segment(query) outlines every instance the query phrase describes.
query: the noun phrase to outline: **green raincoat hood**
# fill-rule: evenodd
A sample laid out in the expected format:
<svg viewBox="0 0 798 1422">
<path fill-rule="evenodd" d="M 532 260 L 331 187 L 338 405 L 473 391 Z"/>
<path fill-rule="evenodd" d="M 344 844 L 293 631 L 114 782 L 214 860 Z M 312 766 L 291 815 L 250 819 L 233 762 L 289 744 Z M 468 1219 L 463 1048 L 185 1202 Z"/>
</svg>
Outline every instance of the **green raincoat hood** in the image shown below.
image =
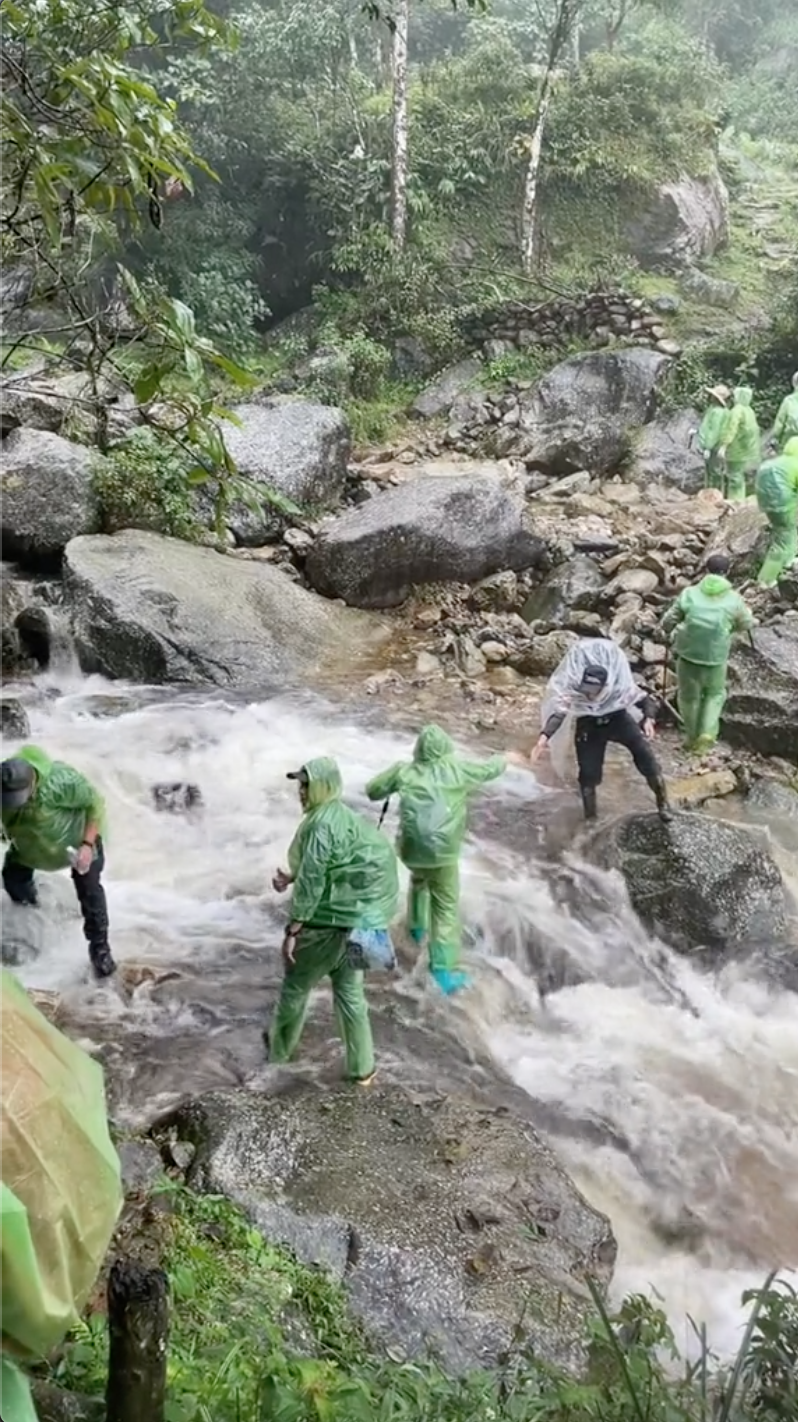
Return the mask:
<svg viewBox="0 0 798 1422">
<path fill-rule="evenodd" d="M 735 405 L 750 406 L 753 398 L 753 387 L 741 385 L 734 390 L 733 395 L 733 402 Z"/>
<path fill-rule="evenodd" d="M 451 738 L 441 727 L 433 723 L 424 727 L 418 737 L 414 747 L 413 758 L 417 764 L 427 764 L 441 760 L 454 754 L 455 750 L 454 744 Z"/>
<path fill-rule="evenodd" d="M 308 789 L 306 807 L 308 811 L 335 800 L 340 800 L 343 789 L 342 777 L 337 762 L 332 757 L 319 757 L 305 763 L 302 769 L 308 779 Z"/>
<path fill-rule="evenodd" d="M 732 590 L 732 585 L 727 578 L 718 574 L 706 574 L 699 585 L 702 592 L 709 597 L 718 597 Z"/>
</svg>

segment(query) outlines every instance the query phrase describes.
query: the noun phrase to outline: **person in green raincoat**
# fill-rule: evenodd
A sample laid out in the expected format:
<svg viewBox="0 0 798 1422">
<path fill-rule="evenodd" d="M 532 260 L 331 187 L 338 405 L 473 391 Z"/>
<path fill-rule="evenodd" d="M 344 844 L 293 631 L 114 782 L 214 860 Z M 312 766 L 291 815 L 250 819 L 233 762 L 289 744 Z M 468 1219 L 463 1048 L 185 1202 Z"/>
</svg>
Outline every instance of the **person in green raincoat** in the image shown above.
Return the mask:
<svg viewBox="0 0 798 1422">
<path fill-rule="evenodd" d="M 123 1205 L 120 1161 L 109 1134 L 102 1067 L 46 1019 L 11 973 L 3 968 L 0 972 L 1 1063 L 0 1080 L 0 1315 L 2 1319 L 2 1354 L 0 1358 L 0 1416 L 3 1422 L 38 1422 L 28 1380 L 20 1365 L 39 1363 L 77 1324 L 94 1286 Z"/>
<path fill-rule="evenodd" d="M 331 978 L 335 1015 L 345 1050 L 347 1078 L 367 1086 L 376 1071 L 363 971 L 350 964 L 349 935 L 355 930 L 388 930 L 397 910 L 399 892 L 398 865 L 394 848 L 378 828 L 342 802 L 342 780 L 336 760 L 318 757 L 287 777 L 298 782 L 303 819 L 288 851 L 288 871 L 279 869 L 272 880 L 277 893 L 292 887 L 291 917 L 283 943 L 285 973 L 280 997 L 266 1037 L 270 1063 L 290 1062 L 299 1046 L 310 993 L 326 975 Z"/>
<path fill-rule="evenodd" d="M 10 843 L 2 868 L 3 886 L 13 902 L 35 908 L 38 902 L 34 871 L 54 872 L 72 866 L 72 878 L 81 910 L 92 969 L 97 978 L 110 977 L 117 969 L 109 948 L 107 902 L 101 878 L 105 864 L 103 838 L 105 811 L 102 796 L 79 771 L 61 761 L 53 761 L 42 749 L 28 744 L 0 765 L 2 785 L 2 837 Z"/>
<path fill-rule="evenodd" d="M 757 579 L 761 586 L 774 587 L 781 575 L 798 557 L 798 435 L 787 440 L 781 454 L 764 462 L 757 473 L 755 489 L 758 506 L 768 519 L 771 527 L 771 537 L 767 553 Z"/>
<path fill-rule="evenodd" d="M 697 437 L 698 447 L 705 461 L 705 487 L 722 489 L 724 475 L 723 462 L 719 452 L 722 445 L 724 429 L 728 415 L 728 404 L 731 394 L 729 387 L 720 384 L 708 389 L 709 403 L 700 424 Z"/>
<path fill-rule="evenodd" d="M 752 407 L 753 391 L 750 386 L 739 386 L 734 390 L 732 407 L 726 413 L 717 454 L 725 496 L 729 501 L 742 501 L 747 497 L 747 478 L 754 475 L 762 458 L 762 439 L 757 417 Z"/>
<path fill-rule="evenodd" d="M 686 749 L 702 754 L 714 746 L 720 731 L 720 721 L 727 694 L 727 668 L 733 634 L 749 631 L 753 625 L 753 616 L 743 599 L 728 580 L 729 558 L 718 553 L 707 560 L 706 574 L 698 584 L 684 589 L 662 618 L 662 629 L 669 634 L 675 631 L 675 642 L 679 713 L 682 718 Z"/>
<path fill-rule="evenodd" d="M 429 933 L 429 964 L 431 975 L 447 995 L 467 985 L 467 975 L 457 970 L 461 952 L 461 930 L 459 912 L 459 861 L 467 827 L 468 798 L 482 785 L 499 777 L 506 769 L 506 760 L 498 755 L 480 764 L 460 758 L 448 733 L 432 723 L 422 730 L 415 743 L 412 762 L 400 762 L 370 780 L 365 791 L 371 801 L 387 801 L 392 795 L 399 795 L 398 854 L 412 876 L 408 908 L 408 927 L 411 937 L 420 944 Z"/>
<path fill-rule="evenodd" d="M 792 377 L 792 392 L 785 397 L 780 406 L 770 437 L 770 442 L 777 451 L 783 451 L 788 440 L 798 437 L 798 371 Z"/>
</svg>

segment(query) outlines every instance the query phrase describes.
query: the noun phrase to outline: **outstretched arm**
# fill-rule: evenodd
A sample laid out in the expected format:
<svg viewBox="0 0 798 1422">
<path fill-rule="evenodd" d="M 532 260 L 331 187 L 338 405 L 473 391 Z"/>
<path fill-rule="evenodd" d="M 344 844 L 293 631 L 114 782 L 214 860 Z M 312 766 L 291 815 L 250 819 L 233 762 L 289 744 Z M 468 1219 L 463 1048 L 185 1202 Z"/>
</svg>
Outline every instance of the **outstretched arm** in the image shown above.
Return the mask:
<svg viewBox="0 0 798 1422">
<path fill-rule="evenodd" d="M 476 787 L 500 777 L 507 768 L 507 762 L 505 757 L 497 755 L 484 762 L 466 761 L 460 761 L 459 767 L 465 781 L 468 786 Z"/>
<path fill-rule="evenodd" d="M 403 768 L 403 762 L 398 763 L 374 777 L 365 787 L 365 794 L 370 801 L 378 801 L 387 799 L 398 791 L 401 772 Z"/>
</svg>

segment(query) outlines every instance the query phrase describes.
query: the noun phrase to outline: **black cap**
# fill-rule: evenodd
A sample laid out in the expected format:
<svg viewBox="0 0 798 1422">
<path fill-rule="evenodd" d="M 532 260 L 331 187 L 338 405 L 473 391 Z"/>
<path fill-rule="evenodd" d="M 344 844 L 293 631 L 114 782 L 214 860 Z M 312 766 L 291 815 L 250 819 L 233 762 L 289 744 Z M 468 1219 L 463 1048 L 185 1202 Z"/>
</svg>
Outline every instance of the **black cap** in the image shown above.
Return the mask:
<svg viewBox="0 0 798 1422">
<path fill-rule="evenodd" d="M 286 777 L 289 780 L 308 782 L 308 774 L 306 769 L 303 767 L 295 771 L 288 773 Z"/>
<path fill-rule="evenodd" d="M 729 571 L 731 564 L 731 559 L 726 553 L 716 553 L 711 555 L 706 561 L 705 567 L 707 572 L 712 574 L 725 576 Z"/>
<path fill-rule="evenodd" d="M 10 758 L 2 762 L 1 772 L 2 784 L 2 809 L 7 810 L 18 809 L 27 802 L 35 784 L 35 771 L 27 761 L 17 758 Z"/>
<path fill-rule="evenodd" d="M 588 664 L 585 669 L 582 678 L 582 685 L 602 687 L 606 685 L 608 678 L 608 673 L 606 668 L 597 664 Z"/>
</svg>

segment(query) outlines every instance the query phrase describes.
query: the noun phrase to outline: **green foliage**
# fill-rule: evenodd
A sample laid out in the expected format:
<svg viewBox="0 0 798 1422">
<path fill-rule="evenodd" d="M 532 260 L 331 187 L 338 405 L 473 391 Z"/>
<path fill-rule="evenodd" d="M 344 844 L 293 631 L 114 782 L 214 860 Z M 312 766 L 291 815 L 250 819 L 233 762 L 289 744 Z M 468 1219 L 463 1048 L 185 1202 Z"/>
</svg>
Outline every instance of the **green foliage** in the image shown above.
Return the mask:
<svg viewBox="0 0 798 1422">
<path fill-rule="evenodd" d="M 125 528 L 140 528 L 191 541 L 199 536 L 200 531 L 193 506 L 188 476 L 193 462 L 173 441 L 150 430 L 136 430 L 94 465 L 93 484 L 99 502 L 104 532 L 112 533 Z"/>
<path fill-rule="evenodd" d="M 226 1201 L 165 1185 L 172 1195 L 171 1231 L 165 1260 L 173 1297 L 167 1422 L 418 1422 L 710 1422 L 794 1422 L 798 1352 L 798 1301 L 789 1287 L 770 1287 L 746 1297 L 752 1311 L 739 1358 L 728 1374 L 718 1373 L 705 1348 L 697 1364 L 682 1364 L 664 1313 L 644 1297 L 630 1297 L 612 1319 L 596 1294 L 596 1320 L 589 1340 L 589 1370 L 581 1381 L 517 1351 L 500 1373 L 476 1373 L 454 1380 L 432 1363 L 399 1362 L 376 1351 L 349 1312 L 340 1286 L 272 1246 Z M 78 1328 L 54 1368 L 54 1380 L 73 1390 L 96 1396 L 104 1392 L 107 1352 L 104 1320 L 94 1317 Z"/>
</svg>

